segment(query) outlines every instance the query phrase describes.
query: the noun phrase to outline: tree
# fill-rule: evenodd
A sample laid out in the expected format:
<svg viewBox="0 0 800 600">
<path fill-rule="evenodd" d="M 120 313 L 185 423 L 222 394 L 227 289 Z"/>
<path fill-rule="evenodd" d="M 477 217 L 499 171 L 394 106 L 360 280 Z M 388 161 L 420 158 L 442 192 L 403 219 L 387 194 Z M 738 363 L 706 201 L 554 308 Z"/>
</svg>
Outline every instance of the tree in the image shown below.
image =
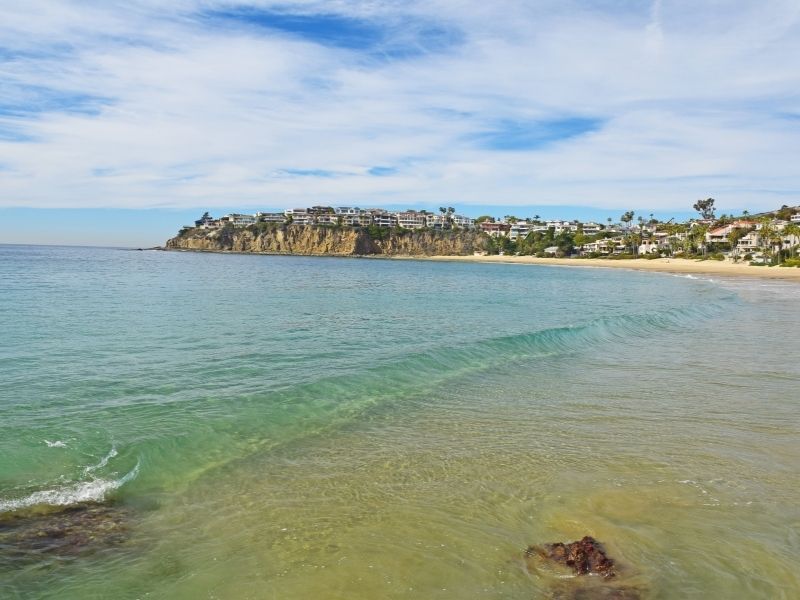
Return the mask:
<svg viewBox="0 0 800 600">
<path fill-rule="evenodd" d="M 492 217 L 488 215 L 484 215 L 480 216 L 475 219 L 475 223 L 478 224 L 485 222 L 494 223 L 495 221 L 496 220 Z"/>
<path fill-rule="evenodd" d="M 629 225 L 633 219 L 635 214 L 634 211 L 627 211 L 620 218 L 621 222 L 625 223 L 627 228 Z"/>
<path fill-rule="evenodd" d="M 798 243 L 797 243 L 800 238 L 800 225 L 796 223 L 790 223 L 784 228 L 783 233 L 786 236 L 792 237 L 792 244 L 790 241 L 790 245 L 792 250 L 792 256 L 796 258 L 797 254 Z"/>
<path fill-rule="evenodd" d="M 698 200 L 693 206 L 694 209 L 701 214 L 702 218 L 707 220 L 714 219 L 714 206 L 715 200 L 712 198 L 708 198 L 704 200 Z"/>
<path fill-rule="evenodd" d="M 776 217 L 781 220 L 788 221 L 790 220 L 794 213 L 794 210 L 786 205 L 783 205 L 776 213 Z"/>
<path fill-rule="evenodd" d="M 512 215 L 505 215 L 503 220 L 509 223 L 517 223 L 519 220 L 516 216 Z"/>
</svg>

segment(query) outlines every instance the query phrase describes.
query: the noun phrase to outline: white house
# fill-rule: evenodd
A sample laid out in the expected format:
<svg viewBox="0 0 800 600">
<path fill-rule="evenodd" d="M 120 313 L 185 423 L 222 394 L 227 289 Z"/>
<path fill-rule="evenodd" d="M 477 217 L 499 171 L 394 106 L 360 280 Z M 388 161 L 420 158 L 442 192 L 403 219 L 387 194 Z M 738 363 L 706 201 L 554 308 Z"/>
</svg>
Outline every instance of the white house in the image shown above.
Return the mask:
<svg viewBox="0 0 800 600">
<path fill-rule="evenodd" d="M 458 227 L 466 229 L 470 229 L 474 228 L 475 224 L 475 220 L 472 218 L 460 215 L 454 214 L 452 217 L 452 223 Z"/>
<path fill-rule="evenodd" d="M 520 239 L 525 239 L 532 230 L 533 225 L 524 221 L 519 221 L 510 225 L 509 238 L 513 241 Z"/>
<path fill-rule="evenodd" d="M 385 227 L 387 228 L 395 226 L 397 222 L 395 216 L 388 212 L 375 210 L 371 211 L 372 215 L 372 224 L 379 227 Z"/>
<path fill-rule="evenodd" d="M 220 218 L 220 221 L 223 225 L 229 223 L 236 227 L 245 227 L 256 223 L 256 216 L 251 215 L 232 213 Z"/>
<path fill-rule="evenodd" d="M 586 223 L 583 223 L 582 226 L 583 233 L 586 235 L 593 235 L 598 233 L 603 229 L 600 225 L 594 222 L 590 222 Z"/>
<path fill-rule="evenodd" d="M 286 218 L 285 214 L 280 212 L 276 213 L 258 212 L 255 215 L 258 222 L 264 222 L 281 223 L 285 222 Z"/>
<path fill-rule="evenodd" d="M 419 229 L 427 226 L 427 214 L 423 212 L 414 210 L 405 211 L 394 213 L 398 226 L 408 229 Z"/>
</svg>

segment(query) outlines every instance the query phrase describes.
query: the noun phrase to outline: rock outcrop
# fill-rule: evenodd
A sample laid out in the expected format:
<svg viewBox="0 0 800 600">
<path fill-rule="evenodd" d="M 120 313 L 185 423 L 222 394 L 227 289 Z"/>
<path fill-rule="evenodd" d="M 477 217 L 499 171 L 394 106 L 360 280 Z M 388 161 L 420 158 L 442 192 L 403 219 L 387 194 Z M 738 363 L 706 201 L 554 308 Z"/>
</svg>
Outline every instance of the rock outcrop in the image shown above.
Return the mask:
<svg viewBox="0 0 800 600">
<path fill-rule="evenodd" d="M 580 540 L 566 544 L 560 542 L 547 544 L 542 547 L 531 546 L 525 551 L 528 557 L 537 554 L 548 560 L 571 569 L 575 575 L 599 575 L 605 578 L 615 577 L 614 561 L 607 556 L 601 545 L 593 537 L 586 536 Z"/>
<path fill-rule="evenodd" d="M 484 249 L 485 235 L 474 231 L 423 231 L 371 230 L 366 228 L 334 227 L 308 225 L 256 226 L 241 228 L 227 227 L 215 230 L 193 229 L 184 230 L 177 236 L 167 241 L 166 248 L 173 249 L 225 252 L 246 252 L 280 254 L 353 256 L 365 255 L 410 256 L 470 255 Z"/>
<path fill-rule="evenodd" d="M 548 597 L 554 600 L 642 600 L 646 595 L 644 587 L 627 573 L 628 577 L 618 577 L 620 573 L 614 561 L 606 553 L 602 545 L 589 535 L 569 544 L 560 542 L 528 547 L 524 555 L 527 571 L 533 575 L 550 581 Z"/>
</svg>

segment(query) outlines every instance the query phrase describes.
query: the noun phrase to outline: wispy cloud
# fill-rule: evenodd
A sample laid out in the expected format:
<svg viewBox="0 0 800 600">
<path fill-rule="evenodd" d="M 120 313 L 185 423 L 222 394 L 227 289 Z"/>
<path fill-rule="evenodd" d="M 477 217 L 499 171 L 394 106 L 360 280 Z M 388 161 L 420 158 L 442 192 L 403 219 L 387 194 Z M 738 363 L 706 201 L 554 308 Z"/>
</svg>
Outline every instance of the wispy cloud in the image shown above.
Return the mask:
<svg viewBox="0 0 800 600">
<path fill-rule="evenodd" d="M 509 205 L 542 204 L 683 208 L 699 196 L 715 196 L 723 206 L 767 207 L 800 189 L 799 73 L 786 57 L 800 55 L 800 9 L 794 0 L 742 1 L 724 8 L 709 0 L 688 4 L 664 0 L 624 4 L 586 0 L 480 3 L 463 0 L 393 2 L 344 0 L 248 1 L 203 0 L 108 2 L 0 1 L 0 164 L 0 206 L 289 206 L 304 202 L 391 204 L 414 201 Z"/>
</svg>

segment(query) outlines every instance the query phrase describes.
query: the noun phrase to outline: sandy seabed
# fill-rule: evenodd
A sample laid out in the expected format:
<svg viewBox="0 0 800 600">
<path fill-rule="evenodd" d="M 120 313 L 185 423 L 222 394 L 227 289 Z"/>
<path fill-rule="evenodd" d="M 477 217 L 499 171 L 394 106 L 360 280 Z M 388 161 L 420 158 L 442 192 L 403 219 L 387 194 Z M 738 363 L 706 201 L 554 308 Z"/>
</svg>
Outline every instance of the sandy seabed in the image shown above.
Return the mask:
<svg viewBox="0 0 800 600">
<path fill-rule="evenodd" d="M 756 266 L 726 261 L 678 259 L 673 258 L 616 260 L 610 259 L 539 258 L 531 256 L 445 256 L 427 257 L 425 260 L 497 263 L 586 267 L 619 268 L 626 269 L 687 274 L 698 274 L 792 280 L 800 282 L 800 268 Z"/>
</svg>

